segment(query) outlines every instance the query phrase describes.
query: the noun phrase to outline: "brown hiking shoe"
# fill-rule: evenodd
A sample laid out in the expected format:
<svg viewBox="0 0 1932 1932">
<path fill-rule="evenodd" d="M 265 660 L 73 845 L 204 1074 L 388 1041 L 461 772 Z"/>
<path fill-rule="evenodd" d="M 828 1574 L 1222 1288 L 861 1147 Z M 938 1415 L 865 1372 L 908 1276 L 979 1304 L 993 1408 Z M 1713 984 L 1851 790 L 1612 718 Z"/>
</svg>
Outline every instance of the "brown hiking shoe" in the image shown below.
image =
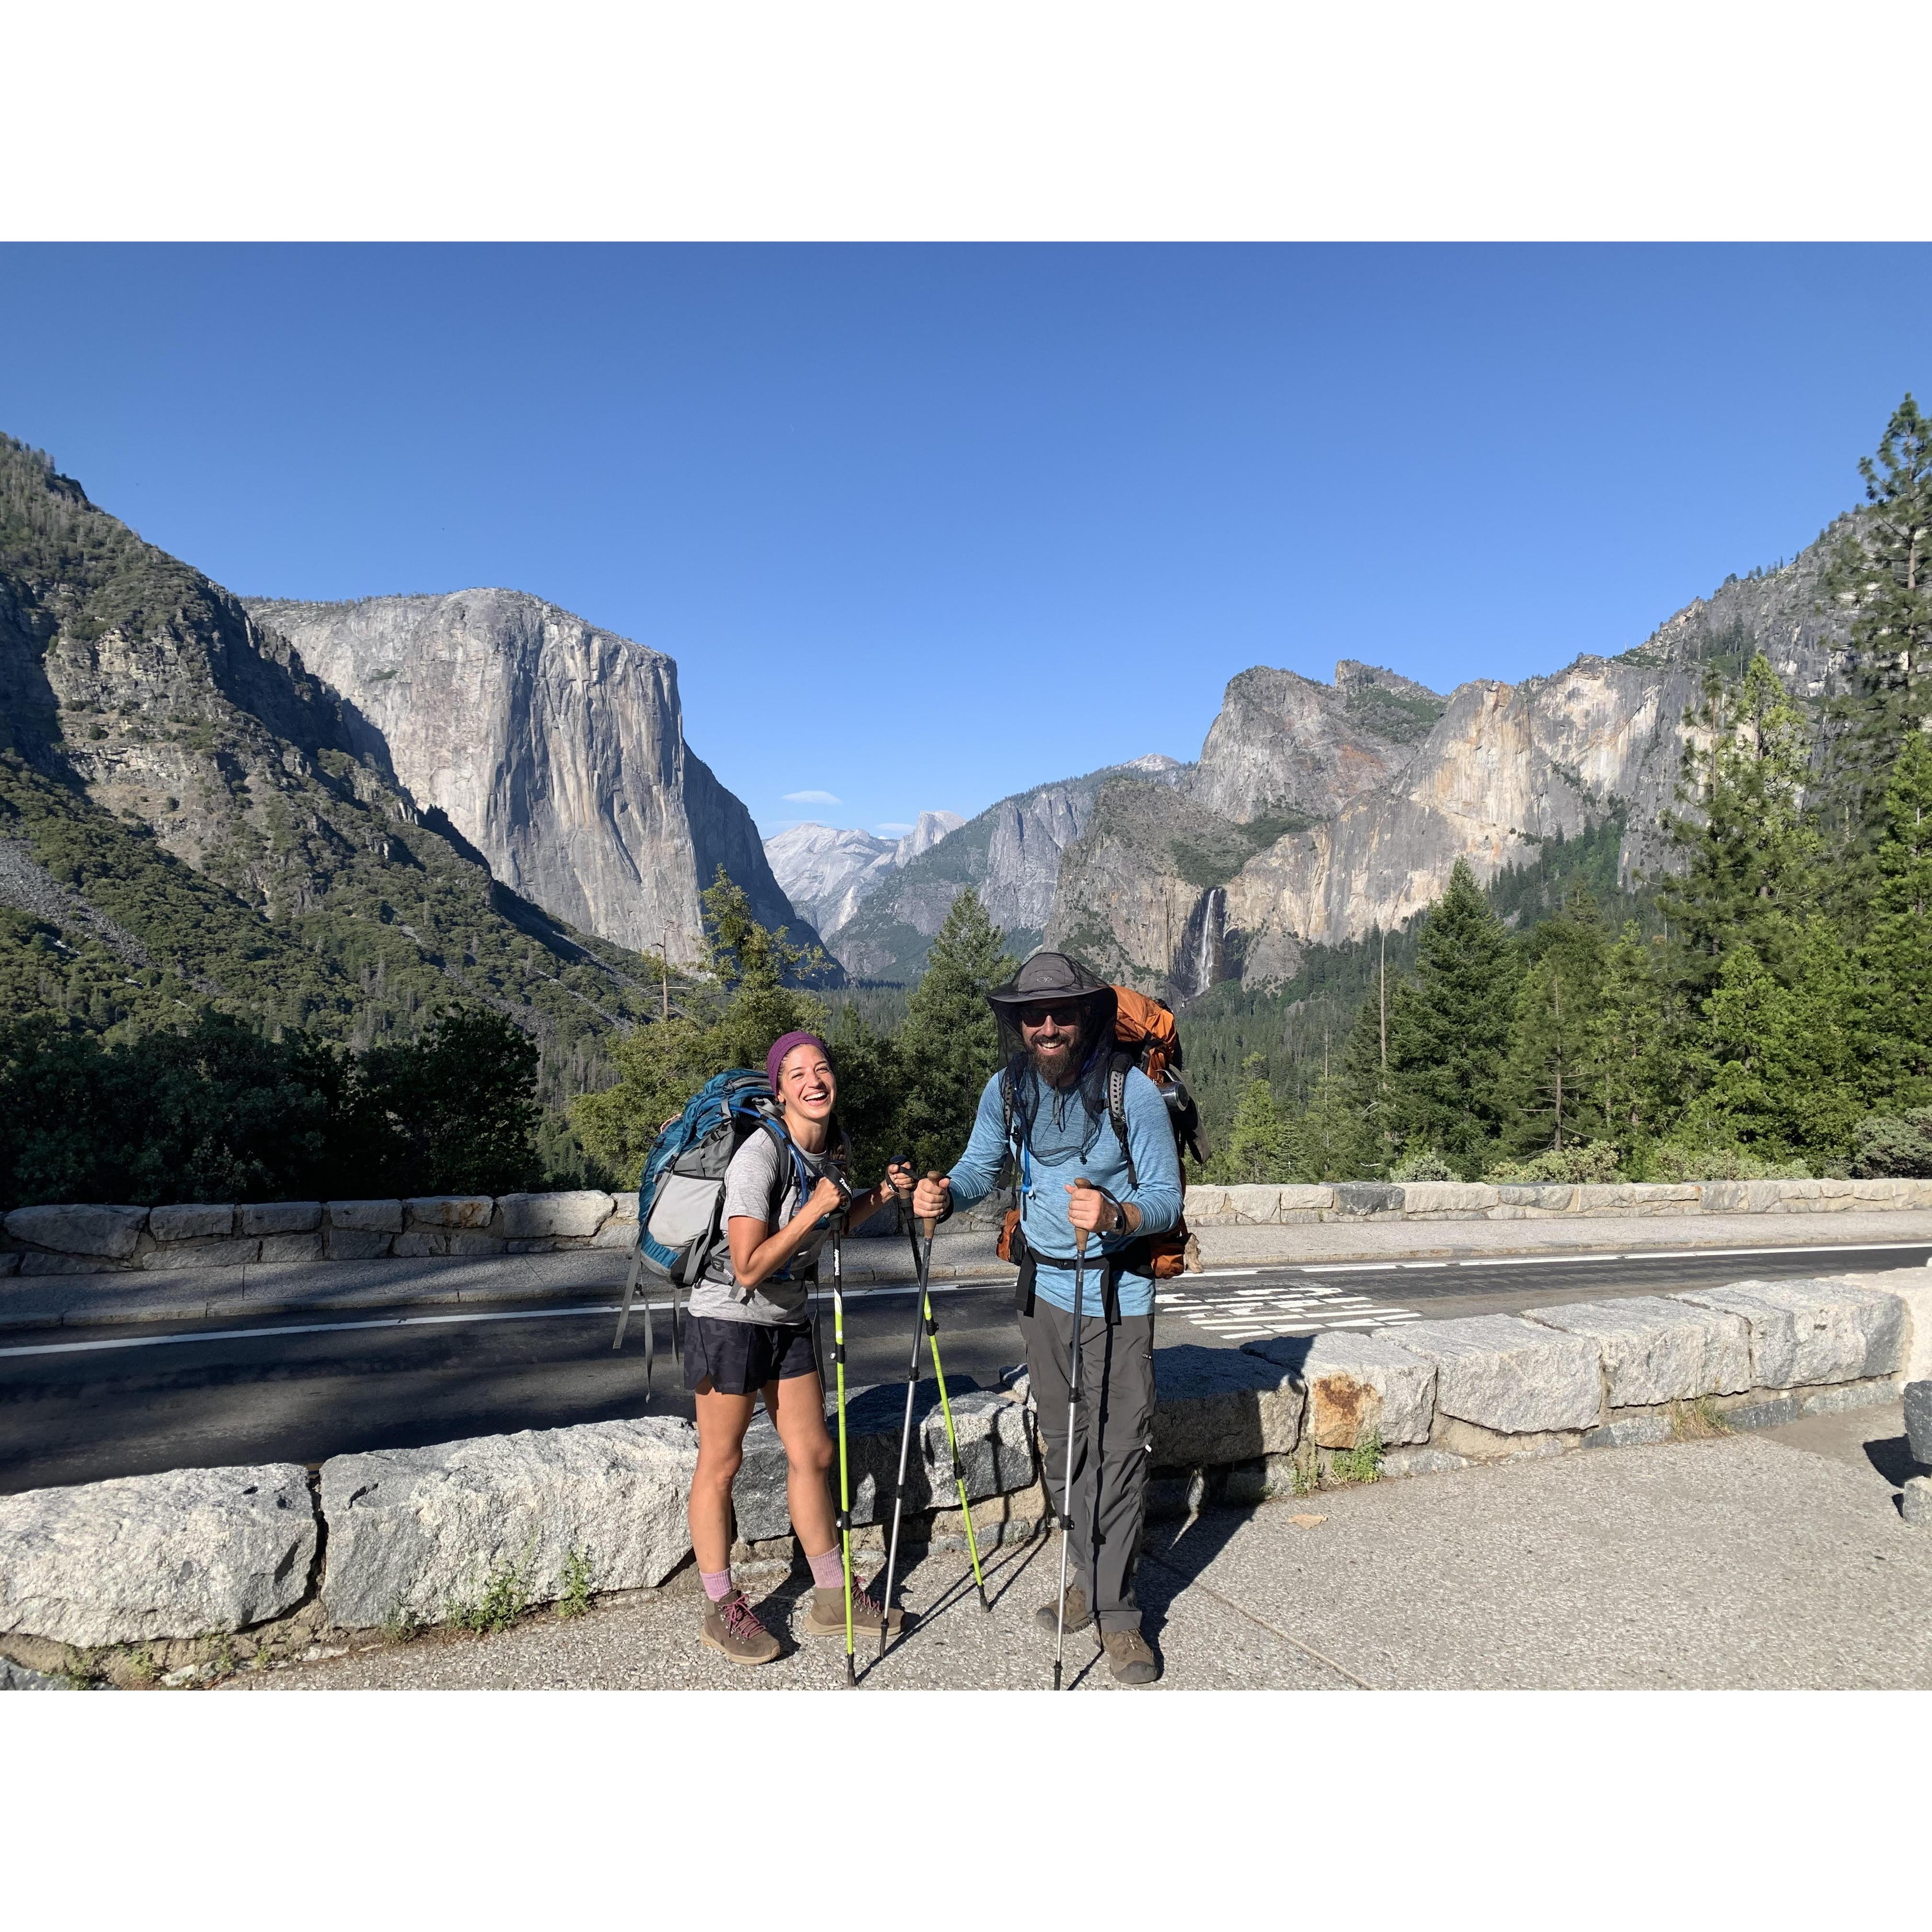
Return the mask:
<svg viewBox="0 0 1932 1932">
<path fill-rule="evenodd" d="M 814 1587 L 803 1628 L 812 1636 L 842 1639 L 846 1630 L 843 1586 L 828 1589 Z M 884 1613 L 878 1598 L 855 1586 L 853 1596 L 852 1627 L 855 1638 L 861 1635 L 878 1636 Z M 904 1621 L 904 1611 L 896 1606 L 890 1613 L 890 1630 L 895 1636 L 899 1633 Z"/>
<path fill-rule="evenodd" d="M 1077 1584 L 1070 1584 L 1066 1592 L 1065 1628 L 1069 1633 L 1087 1629 L 1094 1621 L 1083 1588 Z M 1048 1636 L 1056 1636 L 1059 1630 L 1058 1604 L 1050 1601 L 1035 1611 L 1036 1626 Z"/>
<path fill-rule="evenodd" d="M 777 1640 L 760 1622 L 741 1591 L 734 1589 L 719 1603 L 708 1603 L 701 1633 L 703 1642 L 722 1652 L 732 1663 L 748 1666 L 766 1664 L 779 1657 L 781 1647 Z"/>
<path fill-rule="evenodd" d="M 1111 1674 L 1118 1682 L 1133 1686 L 1154 1682 L 1161 1674 L 1160 1662 L 1138 1628 L 1103 1631 L 1101 1642 L 1108 1660 Z"/>
</svg>

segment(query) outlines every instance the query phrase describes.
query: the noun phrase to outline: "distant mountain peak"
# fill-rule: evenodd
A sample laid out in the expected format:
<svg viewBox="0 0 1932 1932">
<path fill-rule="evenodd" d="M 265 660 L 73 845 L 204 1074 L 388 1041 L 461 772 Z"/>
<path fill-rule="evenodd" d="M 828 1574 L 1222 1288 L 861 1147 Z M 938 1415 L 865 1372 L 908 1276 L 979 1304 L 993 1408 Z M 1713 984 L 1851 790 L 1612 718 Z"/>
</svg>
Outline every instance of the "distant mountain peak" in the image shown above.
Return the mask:
<svg viewBox="0 0 1932 1932">
<path fill-rule="evenodd" d="M 764 850 L 775 877 L 791 902 L 828 940 L 854 916 L 862 903 L 890 874 L 926 852 L 965 822 L 957 813 L 944 810 L 921 811 L 913 828 L 896 840 L 858 828 L 835 828 L 810 820 L 794 826 L 765 841 Z"/>
</svg>

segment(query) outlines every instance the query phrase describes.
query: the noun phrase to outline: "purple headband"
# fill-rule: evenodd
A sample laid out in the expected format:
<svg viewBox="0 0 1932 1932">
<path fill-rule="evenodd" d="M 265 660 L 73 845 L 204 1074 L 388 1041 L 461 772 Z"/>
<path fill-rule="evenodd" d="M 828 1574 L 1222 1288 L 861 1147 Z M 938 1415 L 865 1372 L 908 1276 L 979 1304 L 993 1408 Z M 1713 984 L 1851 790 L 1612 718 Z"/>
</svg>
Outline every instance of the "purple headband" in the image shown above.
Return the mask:
<svg viewBox="0 0 1932 1932">
<path fill-rule="evenodd" d="M 767 1082 L 776 1094 L 778 1088 L 780 1071 L 785 1057 L 794 1048 L 804 1043 L 815 1046 L 830 1059 L 830 1053 L 823 1040 L 810 1031 L 795 1030 L 781 1036 L 773 1044 L 766 1058 Z"/>
</svg>

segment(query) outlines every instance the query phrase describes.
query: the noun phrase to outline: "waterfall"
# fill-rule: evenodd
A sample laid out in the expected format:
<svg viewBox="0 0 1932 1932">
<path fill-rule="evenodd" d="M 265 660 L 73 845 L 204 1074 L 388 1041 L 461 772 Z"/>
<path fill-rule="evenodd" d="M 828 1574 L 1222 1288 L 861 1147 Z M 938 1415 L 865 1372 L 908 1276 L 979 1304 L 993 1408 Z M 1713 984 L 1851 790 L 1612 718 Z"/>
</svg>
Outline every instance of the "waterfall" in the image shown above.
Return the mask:
<svg viewBox="0 0 1932 1932">
<path fill-rule="evenodd" d="M 1209 889 L 1202 910 L 1201 940 L 1193 989 L 1198 994 L 1206 991 L 1214 984 L 1219 935 L 1218 902 L 1225 902 L 1225 889 L 1218 886 Z"/>
<path fill-rule="evenodd" d="M 1170 974 L 1176 994 L 1190 998 L 1205 992 L 1217 982 L 1222 973 L 1226 910 L 1225 888 L 1214 886 L 1202 893 L 1190 915 Z"/>
</svg>

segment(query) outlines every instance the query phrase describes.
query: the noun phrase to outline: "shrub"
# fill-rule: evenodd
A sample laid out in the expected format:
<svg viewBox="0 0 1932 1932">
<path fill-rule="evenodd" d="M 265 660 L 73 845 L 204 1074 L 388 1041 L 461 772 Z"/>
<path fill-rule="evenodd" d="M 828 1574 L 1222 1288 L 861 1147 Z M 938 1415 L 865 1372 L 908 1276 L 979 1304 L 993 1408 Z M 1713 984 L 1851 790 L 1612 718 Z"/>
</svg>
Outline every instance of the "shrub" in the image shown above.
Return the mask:
<svg viewBox="0 0 1932 1932">
<path fill-rule="evenodd" d="M 1811 1178 L 1809 1168 L 1801 1160 L 1771 1161 L 1736 1147 L 1698 1149 L 1666 1142 L 1653 1150 L 1648 1163 L 1651 1179 L 1663 1183 Z"/>
<path fill-rule="evenodd" d="M 1591 1142 L 1546 1150 L 1530 1157 L 1502 1161 L 1488 1168 L 1484 1178 L 1496 1183 L 1602 1184 L 1621 1180 L 1618 1150 L 1609 1142 Z"/>
<path fill-rule="evenodd" d="M 1874 1115 L 1859 1123 L 1856 1130 L 1856 1150 L 1850 1172 L 1854 1178 L 1932 1178 L 1932 1108 L 1918 1108 L 1900 1115 Z"/>
<path fill-rule="evenodd" d="M 1390 1180 L 1396 1182 L 1454 1182 L 1461 1178 L 1433 1148 L 1422 1148 L 1405 1154 L 1390 1170 Z"/>
</svg>

